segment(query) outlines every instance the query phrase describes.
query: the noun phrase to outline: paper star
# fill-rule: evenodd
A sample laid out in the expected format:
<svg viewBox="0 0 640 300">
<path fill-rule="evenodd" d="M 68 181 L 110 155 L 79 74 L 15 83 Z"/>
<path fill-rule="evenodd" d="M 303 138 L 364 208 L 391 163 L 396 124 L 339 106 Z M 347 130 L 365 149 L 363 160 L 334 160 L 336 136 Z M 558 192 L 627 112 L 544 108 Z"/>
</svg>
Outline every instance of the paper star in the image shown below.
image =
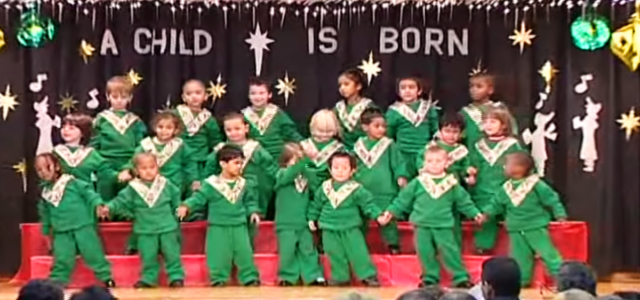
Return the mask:
<svg viewBox="0 0 640 300">
<path fill-rule="evenodd" d="M 482 68 L 482 61 L 481 58 L 478 62 L 477 66 L 471 70 L 470 74 L 468 75 L 472 77 L 475 76 L 479 74 L 486 73 L 487 70 Z"/>
<path fill-rule="evenodd" d="M 364 72 L 363 73 L 367 75 L 368 84 L 370 84 L 373 77 L 379 76 L 378 75 L 378 73 L 382 71 L 380 67 L 380 62 L 378 61 L 374 61 L 373 58 L 373 53 L 371 52 L 370 51 L 368 60 L 363 60 L 361 65 L 357 67 Z"/>
<path fill-rule="evenodd" d="M 635 109 L 632 107 L 628 113 L 629 114 L 621 114 L 621 118 L 616 121 L 620 124 L 620 129 L 625 129 L 625 135 L 627 142 L 633 133 L 637 131 L 640 126 L 640 116 L 635 116 Z"/>
<path fill-rule="evenodd" d="M 61 109 L 66 112 L 66 114 L 70 113 L 73 110 L 75 110 L 75 105 L 79 102 L 72 97 L 74 96 L 72 96 L 67 93 L 63 96 L 62 96 L 60 101 L 57 102 L 58 105 L 60 105 Z"/>
<path fill-rule="evenodd" d="M 138 85 L 142 80 L 143 79 L 135 70 L 131 69 L 126 75 L 131 84 L 134 86 Z"/>
<path fill-rule="evenodd" d="M 215 85 L 213 81 L 209 81 L 209 85 L 207 89 L 207 95 L 211 97 L 212 99 L 212 104 L 214 104 L 217 99 L 221 99 L 226 93 L 226 84 L 222 84 L 222 78 L 220 74 L 219 74 L 216 80 Z"/>
<path fill-rule="evenodd" d="M 551 89 L 551 81 L 555 78 L 555 74 L 559 72 L 558 70 L 554 68 L 550 61 L 547 61 L 539 71 L 538 71 L 542 78 L 544 79 L 545 83 L 545 91 L 548 95 L 549 94 Z"/>
<path fill-rule="evenodd" d="M 0 107 L 2 110 L 2 114 L 3 120 L 6 120 L 10 111 L 11 110 L 15 110 L 15 106 L 20 104 L 16 101 L 17 96 L 16 95 L 12 95 L 10 91 L 10 85 L 6 85 L 6 89 L 4 94 L 0 94 Z"/>
<path fill-rule="evenodd" d="M 168 111 L 172 109 L 171 104 L 171 95 L 168 95 L 168 96 L 165 103 L 162 108 L 158 110 L 159 113 L 164 111 Z"/>
<path fill-rule="evenodd" d="M 92 56 L 95 49 L 92 45 L 84 40 L 82 40 L 79 47 L 79 52 L 84 61 L 85 64 L 89 63 L 88 62 L 88 58 Z"/>
<path fill-rule="evenodd" d="M 254 59 L 256 70 L 256 75 L 260 76 L 261 72 L 263 56 L 265 50 L 269 51 L 268 45 L 274 42 L 274 40 L 267 37 L 268 33 L 266 30 L 263 34 L 260 29 L 259 23 L 256 28 L 254 33 L 250 33 L 250 38 L 246 39 L 245 42 L 250 45 L 250 50 L 253 50 L 254 54 Z"/>
<path fill-rule="evenodd" d="M 278 95 L 284 94 L 285 104 L 285 106 L 289 106 L 288 105 L 289 96 L 294 94 L 294 90 L 296 89 L 295 82 L 295 78 L 289 79 L 288 74 L 286 71 L 283 79 L 278 79 L 278 84 L 275 86 L 278 90 Z"/>
<path fill-rule="evenodd" d="M 17 164 L 12 166 L 16 173 L 20 175 L 22 178 L 23 188 L 23 192 L 25 192 L 26 194 L 27 188 L 27 167 L 25 159 L 24 158 Z"/>
<path fill-rule="evenodd" d="M 521 22 L 520 30 L 514 30 L 514 35 L 509 36 L 509 39 L 513 41 L 512 45 L 519 45 L 520 49 L 520 54 L 522 54 L 525 45 L 531 45 L 533 40 L 536 36 L 532 34 L 532 30 L 526 28 L 526 25 L 524 21 Z"/>
</svg>

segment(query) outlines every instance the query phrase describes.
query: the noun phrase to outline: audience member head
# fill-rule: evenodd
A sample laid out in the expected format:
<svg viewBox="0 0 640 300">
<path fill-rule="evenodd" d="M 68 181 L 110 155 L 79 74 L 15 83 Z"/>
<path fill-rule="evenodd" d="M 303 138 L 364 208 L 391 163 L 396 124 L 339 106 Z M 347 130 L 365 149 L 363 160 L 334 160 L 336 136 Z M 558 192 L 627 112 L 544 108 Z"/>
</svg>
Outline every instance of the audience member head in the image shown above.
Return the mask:
<svg viewBox="0 0 640 300">
<path fill-rule="evenodd" d="M 439 299 L 442 300 L 476 300 L 473 296 L 466 292 L 458 291 L 453 291 L 447 293 Z"/>
<path fill-rule="evenodd" d="M 17 300 L 64 300 L 64 294 L 62 289 L 51 281 L 46 279 L 36 279 L 30 281 L 20 289 Z"/>
<path fill-rule="evenodd" d="M 614 295 L 610 295 L 611 299 L 609 300 L 617 300 L 613 297 L 621 298 L 623 300 L 640 300 L 640 292 L 632 291 L 617 291 L 619 292 L 615 292 Z"/>
<path fill-rule="evenodd" d="M 598 300 L 622 300 L 624 299 L 615 294 L 611 294 L 613 295 L 606 295 L 597 297 Z M 625 298 L 624 300 L 626 300 Z"/>
<path fill-rule="evenodd" d="M 589 266 L 584 263 L 576 261 L 567 261 L 562 264 L 558 273 L 556 281 L 557 285 L 557 291 L 560 292 L 571 289 L 579 289 L 587 292 L 597 297 L 596 290 L 597 282 L 595 274 Z"/>
<path fill-rule="evenodd" d="M 595 296 L 583 290 L 577 289 L 569 289 L 555 295 L 554 300 L 596 300 Z"/>
<path fill-rule="evenodd" d="M 350 292 L 350 293 L 337 297 L 336 300 L 377 300 L 378 298 L 373 296 L 358 292 Z"/>
<path fill-rule="evenodd" d="M 74 293 L 69 300 L 117 300 L 117 298 L 112 295 L 110 291 L 106 288 L 98 286 L 90 286 L 84 288 L 78 292 Z"/>
<path fill-rule="evenodd" d="M 483 262 L 482 267 L 482 275 L 483 295 L 485 299 L 489 300 L 500 297 L 503 298 L 518 298 L 521 290 L 521 273 L 518 264 L 513 258 L 507 257 L 493 257 Z"/>
<path fill-rule="evenodd" d="M 404 293 L 399 296 L 396 300 L 437 300 L 444 295 L 444 291 L 438 286 L 434 285 L 430 286 L 424 288 L 412 290 Z"/>
</svg>

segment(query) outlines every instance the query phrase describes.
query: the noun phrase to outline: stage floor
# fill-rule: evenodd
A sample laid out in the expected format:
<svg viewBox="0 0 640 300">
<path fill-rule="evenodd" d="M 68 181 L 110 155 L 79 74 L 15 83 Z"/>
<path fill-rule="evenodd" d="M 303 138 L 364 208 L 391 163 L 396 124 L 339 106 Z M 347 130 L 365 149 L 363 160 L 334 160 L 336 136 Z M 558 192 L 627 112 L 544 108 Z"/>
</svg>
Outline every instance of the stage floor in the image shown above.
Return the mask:
<svg viewBox="0 0 640 300">
<path fill-rule="evenodd" d="M 387 300 L 392 300 L 409 289 L 405 288 L 308 288 L 299 287 L 289 288 L 266 287 L 252 288 L 232 287 L 224 288 L 196 288 L 170 289 L 164 288 L 144 290 L 137 290 L 128 288 L 114 289 L 114 294 L 121 300 L 225 300 L 229 299 L 274 300 L 318 300 L 322 299 L 333 300 L 339 299 L 351 292 L 357 291 L 373 297 L 372 299 Z M 640 290 L 640 284 L 631 284 L 603 283 L 599 285 L 599 294 L 603 295 L 622 290 Z M 6 284 L 0 284 L 0 300 L 15 300 L 19 288 Z M 552 297 L 551 292 L 545 292 L 542 296 L 539 290 L 529 289 L 522 293 L 522 299 L 535 300 Z"/>
</svg>

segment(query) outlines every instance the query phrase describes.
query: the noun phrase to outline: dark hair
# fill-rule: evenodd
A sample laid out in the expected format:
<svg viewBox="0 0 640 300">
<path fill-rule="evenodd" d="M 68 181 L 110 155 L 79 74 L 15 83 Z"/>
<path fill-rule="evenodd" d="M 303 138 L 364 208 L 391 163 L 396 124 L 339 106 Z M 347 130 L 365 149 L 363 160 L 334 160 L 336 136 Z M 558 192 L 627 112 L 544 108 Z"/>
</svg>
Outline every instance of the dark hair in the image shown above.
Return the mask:
<svg viewBox="0 0 640 300">
<path fill-rule="evenodd" d="M 578 289 L 583 290 L 595 296 L 597 296 L 596 292 L 597 282 L 596 276 L 591 268 L 585 263 L 577 261 L 567 261 L 562 263 L 557 275 L 556 281 L 557 285 L 557 291 L 560 292 L 571 289 Z"/>
<path fill-rule="evenodd" d="M 80 131 L 82 136 L 80 142 L 81 145 L 87 145 L 91 137 L 93 128 L 93 119 L 88 115 L 81 113 L 70 113 L 64 117 L 63 122 L 63 126 L 68 125 L 77 127 Z"/>
<path fill-rule="evenodd" d="M 157 157 L 155 154 L 148 152 L 142 152 L 135 154 L 132 159 L 133 167 L 130 171 L 136 178 L 140 175 L 137 172 L 137 168 L 141 159 L 144 158 L 151 157 L 157 164 Z"/>
<path fill-rule="evenodd" d="M 601 296 L 597 297 L 598 300 L 623 300 L 623 298 L 617 294 L 622 293 L 622 294 L 631 293 L 637 293 L 635 292 L 615 292 L 614 294 Z M 631 299 L 624 298 L 624 300 L 629 300 Z"/>
<path fill-rule="evenodd" d="M 640 300 L 640 292 L 634 291 L 617 291 L 611 296 L 616 296 L 623 299 L 624 300 Z"/>
<path fill-rule="evenodd" d="M 58 157 L 52 153 L 48 152 L 44 153 L 42 153 L 35 156 L 34 161 L 34 165 L 38 158 L 42 158 L 46 160 L 50 165 L 51 163 L 56 171 L 55 177 L 58 178 L 61 176 L 62 172 L 62 166 Z"/>
<path fill-rule="evenodd" d="M 420 95 L 418 95 L 419 97 L 423 94 L 427 93 L 428 91 L 428 83 L 423 79 L 417 76 L 402 76 L 397 79 L 396 86 L 396 92 L 399 93 L 399 87 L 401 82 L 404 81 L 411 81 L 415 82 L 417 86 L 419 91 L 421 91 Z"/>
<path fill-rule="evenodd" d="M 243 114 L 236 112 L 232 112 L 228 113 L 223 116 L 222 123 L 224 126 L 224 122 L 231 120 L 239 119 L 245 124 L 247 124 Z"/>
<path fill-rule="evenodd" d="M 227 144 L 222 147 L 217 153 L 217 160 L 220 162 L 228 162 L 232 160 L 237 158 L 241 158 L 244 159 L 244 154 L 241 148 L 237 147 L 239 146 L 231 145 Z"/>
<path fill-rule="evenodd" d="M 440 298 L 440 300 L 477 300 L 473 296 L 468 293 L 459 291 L 452 291 L 447 293 Z"/>
<path fill-rule="evenodd" d="M 158 124 L 159 122 L 164 120 L 168 120 L 172 121 L 175 127 L 176 131 L 175 136 L 179 136 L 183 128 L 182 127 L 182 123 L 180 119 L 177 115 L 170 111 L 161 111 L 155 115 L 152 121 L 152 127 L 154 128 L 154 132 L 155 132 L 155 128 Z"/>
<path fill-rule="evenodd" d="M 35 279 L 30 281 L 20 288 L 17 300 L 64 300 L 64 295 L 63 291 L 60 286 L 56 285 L 51 281 L 47 279 Z"/>
<path fill-rule="evenodd" d="M 485 72 L 480 72 L 470 76 L 469 80 L 478 79 L 487 81 L 490 86 L 494 86 L 495 84 L 495 76 L 489 73 Z"/>
<path fill-rule="evenodd" d="M 460 113 L 454 112 L 445 112 L 441 118 L 440 119 L 439 124 L 439 128 L 450 127 L 459 128 L 462 132 L 465 128 L 465 124 L 464 119 Z"/>
<path fill-rule="evenodd" d="M 362 125 L 367 125 L 371 124 L 372 121 L 377 118 L 383 118 L 384 120 L 384 114 L 380 109 L 373 107 L 369 107 L 363 111 L 360 117 L 360 121 Z"/>
<path fill-rule="evenodd" d="M 249 80 L 249 87 L 254 86 L 262 86 L 266 88 L 268 92 L 271 92 L 271 89 L 269 81 L 266 80 L 258 77 L 251 77 Z"/>
<path fill-rule="evenodd" d="M 526 174 L 530 174 L 533 169 L 534 169 L 534 165 L 535 163 L 533 158 L 528 152 L 524 151 L 517 151 L 507 155 L 507 159 L 514 159 L 517 164 L 525 167 L 526 169 Z"/>
<path fill-rule="evenodd" d="M 200 85 L 204 90 L 206 87 L 204 82 L 200 80 L 196 79 L 189 79 L 183 84 L 182 88 L 182 92 L 184 92 L 185 87 L 190 84 L 193 83 Z"/>
<path fill-rule="evenodd" d="M 90 286 L 84 288 L 80 291 L 73 294 L 70 298 L 70 300 L 116 300 L 117 298 L 111 294 L 111 292 L 106 288 L 98 286 Z"/>
<path fill-rule="evenodd" d="M 329 168 L 330 167 L 331 167 L 335 158 L 345 158 L 349 160 L 349 162 L 351 169 L 356 169 L 357 165 L 357 163 L 356 158 L 347 152 L 343 151 L 338 151 L 331 155 L 331 156 L 328 161 Z"/>
<path fill-rule="evenodd" d="M 358 94 L 362 94 L 363 89 L 365 88 L 366 83 L 364 74 L 358 69 L 354 68 L 353 68 L 343 71 L 339 76 L 343 76 L 353 81 L 356 85 L 360 85 L 362 87 L 361 88 Z"/>
<path fill-rule="evenodd" d="M 482 281 L 490 285 L 495 297 L 518 297 L 521 290 L 521 272 L 517 263 L 513 258 L 507 257 L 501 257 L 497 256 L 485 260 L 482 265 Z"/>
<path fill-rule="evenodd" d="M 424 288 L 412 290 L 404 293 L 399 296 L 396 300 L 437 300 L 444 295 L 444 292 L 439 286 L 435 285 L 433 286 L 429 286 Z"/>
</svg>

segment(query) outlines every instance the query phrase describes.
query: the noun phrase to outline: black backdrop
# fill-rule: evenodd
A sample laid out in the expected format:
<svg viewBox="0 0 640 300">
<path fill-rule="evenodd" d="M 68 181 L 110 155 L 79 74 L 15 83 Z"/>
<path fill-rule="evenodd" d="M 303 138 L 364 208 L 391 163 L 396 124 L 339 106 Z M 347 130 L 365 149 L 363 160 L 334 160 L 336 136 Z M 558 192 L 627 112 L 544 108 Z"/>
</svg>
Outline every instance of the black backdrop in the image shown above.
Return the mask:
<svg viewBox="0 0 640 300">
<path fill-rule="evenodd" d="M 51 17 L 60 25 L 54 41 L 38 49 L 24 49 L 15 40 L 21 10 L 15 5 L 0 7 L 0 25 L 7 43 L 0 51 L 0 92 L 9 84 L 19 103 L 0 124 L 0 180 L 2 184 L 0 218 L 4 230 L 0 230 L 0 273 L 14 273 L 19 263 L 19 223 L 37 221 L 35 209 L 37 190 L 33 169 L 29 167 L 27 193 L 23 192 L 22 179 L 13 167 L 24 158 L 30 166 L 38 144 L 39 131 L 34 103 L 48 96 L 49 118 L 65 114 L 58 102 L 66 93 L 78 100 L 75 109 L 94 114 L 105 107 L 104 84 L 107 78 L 135 69 L 143 79 L 136 87 L 132 110 L 147 119 L 168 102 L 178 104 L 181 84 L 190 77 L 215 82 L 219 74 L 226 85 L 226 95 L 209 106 L 217 116 L 247 106 L 247 79 L 256 73 L 255 55 L 246 42 L 257 26 L 273 40 L 264 53 L 261 75 L 275 83 L 287 74 L 297 87 L 287 102 L 274 86 L 274 102 L 283 106 L 304 129 L 311 114 L 319 108 L 330 107 L 337 101 L 337 74 L 346 68 L 359 66 L 372 53 L 382 70 L 372 81 L 367 94 L 383 107 L 394 101 L 394 84 L 397 76 L 420 75 L 431 82 L 433 96 L 445 110 L 458 109 L 468 102 L 468 75 L 478 64 L 497 76 L 497 98 L 508 104 L 517 116 L 521 130 L 531 128 L 540 92 L 544 92 L 545 82 L 537 71 L 548 61 L 559 71 L 552 81 L 548 99 L 540 109 L 542 113 L 555 112 L 556 141 L 547 140 L 547 177 L 562 194 L 572 219 L 588 221 L 590 230 L 591 260 L 602 276 L 621 270 L 633 270 L 640 266 L 640 170 L 640 137 L 634 136 L 627 142 L 615 119 L 638 103 L 639 75 L 627 69 L 607 48 L 592 52 L 580 51 L 571 45 L 570 22 L 581 13 L 579 8 L 568 9 L 565 2 L 526 7 L 505 2 L 491 7 L 445 6 L 386 5 L 329 3 L 309 6 L 244 3 L 227 4 L 193 3 L 187 6 L 154 3 L 77 5 L 65 3 L 42 4 L 42 14 Z M 601 105 L 595 138 L 598 155 L 594 172 L 585 172 L 580 158 L 582 131 L 572 129 L 572 119 L 585 116 L 585 100 L 587 96 Z M 177 33 L 184 31 L 184 49 L 194 50 L 194 30 L 212 36 L 212 48 L 197 55 L 180 55 L 180 37 L 171 38 L 171 28 Z M 598 9 L 616 28 L 625 23 L 633 10 L 632 4 L 618 5 L 602 2 Z M 521 53 L 508 37 L 523 19 L 537 37 Z M 86 63 L 77 51 L 82 39 L 97 49 Z M 573 90 L 583 74 L 593 75 L 586 93 L 578 94 Z M 99 90 L 100 108 L 90 110 L 87 106 L 92 89 Z M 42 90 L 33 93 L 29 87 L 39 74 L 47 73 Z M 151 40 L 146 29 L 155 30 L 156 44 L 152 54 L 139 54 L 135 47 L 148 51 Z M 398 30 L 398 51 L 390 51 L 394 43 L 382 43 L 380 35 L 392 36 Z M 163 29 L 167 35 L 164 53 L 160 39 Z M 117 56 L 111 46 L 107 30 L 113 35 Z M 207 45 L 201 37 L 200 49 Z M 55 144 L 58 131 L 53 127 Z"/>
</svg>

